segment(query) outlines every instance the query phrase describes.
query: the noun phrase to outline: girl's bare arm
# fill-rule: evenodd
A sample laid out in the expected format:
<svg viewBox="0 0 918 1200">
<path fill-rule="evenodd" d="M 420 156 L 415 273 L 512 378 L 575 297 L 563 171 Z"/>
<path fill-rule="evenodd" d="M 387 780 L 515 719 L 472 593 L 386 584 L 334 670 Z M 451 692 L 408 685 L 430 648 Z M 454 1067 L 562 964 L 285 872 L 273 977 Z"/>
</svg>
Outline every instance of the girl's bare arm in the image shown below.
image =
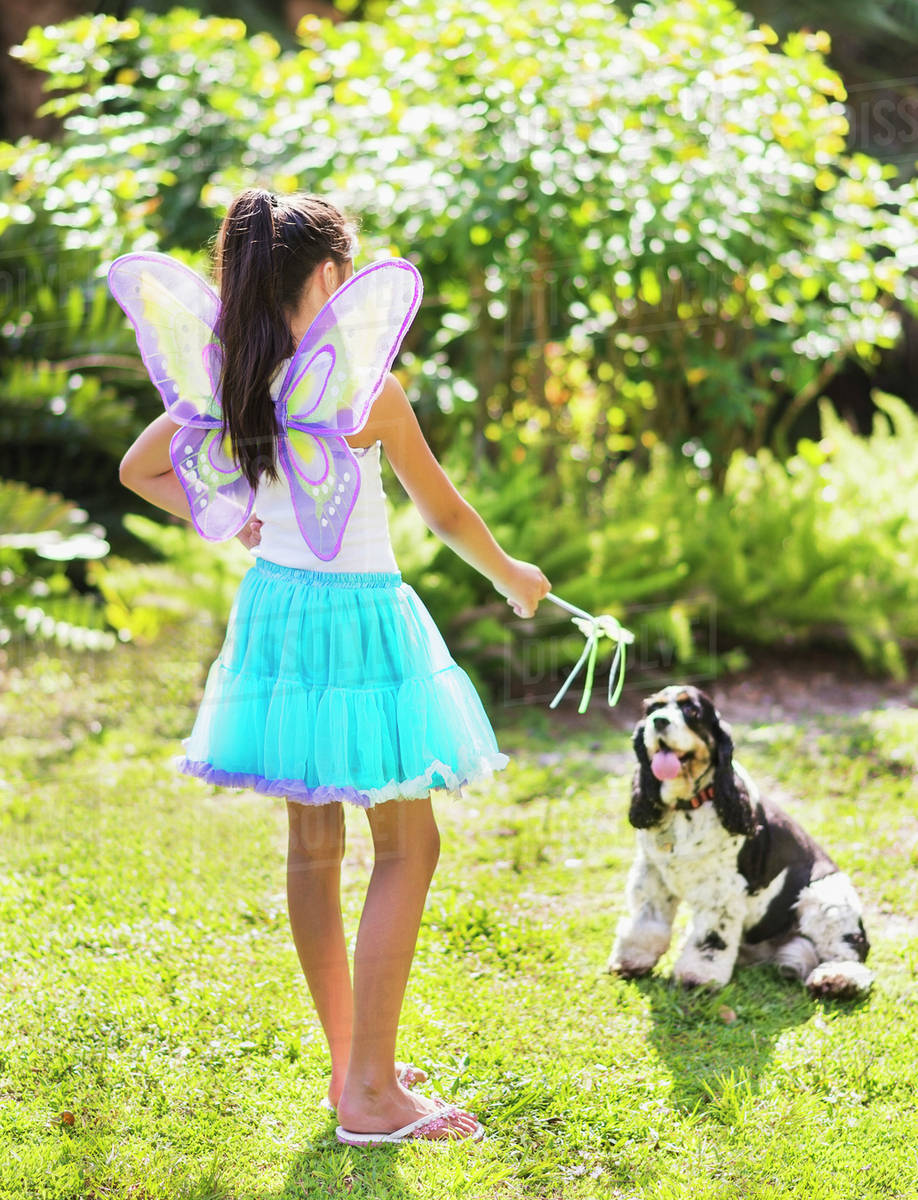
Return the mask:
<svg viewBox="0 0 918 1200">
<path fill-rule="evenodd" d="M 374 404 L 368 422 L 360 434 L 349 440 L 355 445 L 367 445 L 379 438 L 396 474 L 429 528 L 462 558 L 489 579 L 519 616 L 532 616 L 540 600 L 550 591 L 550 583 L 538 567 L 511 557 L 500 547 L 476 510 L 464 500 L 436 460 L 421 430 L 414 412 L 400 384 L 391 374 Z"/>
<path fill-rule="evenodd" d="M 169 442 L 179 427 L 165 412 L 152 422 L 139 436 L 124 455 L 119 468 L 119 477 L 122 484 L 154 505 L 189 521 L 191 517 L 190 507 L 184 491 L 173 469 L 169 454 Z"/>
</svg>

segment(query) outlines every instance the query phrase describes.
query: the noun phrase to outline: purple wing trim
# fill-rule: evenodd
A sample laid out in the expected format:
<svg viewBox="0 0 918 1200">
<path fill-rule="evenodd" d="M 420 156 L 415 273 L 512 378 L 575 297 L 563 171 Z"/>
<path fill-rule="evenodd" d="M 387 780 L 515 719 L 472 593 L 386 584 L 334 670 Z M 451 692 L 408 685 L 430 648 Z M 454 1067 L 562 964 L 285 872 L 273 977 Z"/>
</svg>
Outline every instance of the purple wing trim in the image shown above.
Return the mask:
<svg viewBox="0 0 918 1200">
<path fill-rule="evenodd" d="M 339 552 L 347 522 L 356 503 L 360 477 L 358 463 L 343 438 L 334 437 L 317 443 L 326 454 L 326 471 L 320 483 L 304 482 L 309 476 L 296 462 L 296 454 L 287 438 L 278 439 L 278 458 L 290 488 L 297 524 L 304 539 L 319 559 L 326 561 L 333 559 Z"/>
<path fill-rule="evenodd" d="M 287 419 L 287 426 L 320 434 L 329 432 L 324 426 L 311 424 L 309 417 L 320 405 L 325 395 L 329 380 L 335 367 L 336 354 L 333 346 L 326 344 L 307 357 L 305 351 L 301 356 L 299 347 L 286 373 L 277 404 L 283 412 L 283 399 L 305 383 L 313 391 L 313 396 L 304 399 L 299 396 L 296 417 Z M 297 365 L 296 373 L 291 376 L 291 369 Z"/>
<path fill-rule="evenodd" d="M 255 494 L 235 463 L 223 454 L 218 430 L 196 427 L 187 427 L 176 431 L 170 442 L 170 457 L 175 471 L 189 501 L 192 521 L 197 532 L 208 541 L 223 541 L 238 533 L 250 516 Z"/>
<path fill-rule="evenodd" d="M 112 263 L 108 273 L 109 288 L 133 326 L 143 362 L 170 416 L 179 424 L 208 427 L 219 424 L 219 411 L 214 379 L 219 377 L 219 347 L 211 347 L 220 306 L 218 296 L 196 273 L 168 255 L 153 252 L 125 254 Z"/>
<path fill-rule="evenodd" d="M 211 396 L 218 397 L 219 392 L 219 383 L 222 371 L 223 359 L 222 345 L 216 340 L 207 344 L 204 349 L 203 356 L 204 364 L 211 390 Z"/>
<path fill-rule="evenodd" d="M 298 431 L 300 435 L 310 440 L 312 452 L 318 457 L 316 466 L 308 466 L 304 461 L 302 455 L 298 454 L 294 445 L 285 439 L 286 444 L 289 451 L 288 457 L 291 466 L 301 480 L 306 484 L 317 488 L 328 479 L 331 463 L 329 452 L 330 448 L 329 443 L 326 439 L 319 439 L 308 433 Z"/>
<path fill-rule="evenodd" d="M 315 435 L 328 437 L 359 432 L 366 422 L 374 399 L 381 389 L 403 339 L 420 305 L 424 287 L 418 270 L 404 259 L 395 258 L 370 264 L 349 278 L 326 302 L 303 337 L 289 365 L 278 396 L 279 415 L 283 426 L 309 430 Z M 288 411 L 288 404 L 309 368 L 324 350 L 332 356 L 333 364 L 324 379 L 317 380 L 315 398 L 297 399 L 296 411 Z M 348 394 L 335 403 L 323 403 L 335 381 L 346 386 Z"/>
</svg>

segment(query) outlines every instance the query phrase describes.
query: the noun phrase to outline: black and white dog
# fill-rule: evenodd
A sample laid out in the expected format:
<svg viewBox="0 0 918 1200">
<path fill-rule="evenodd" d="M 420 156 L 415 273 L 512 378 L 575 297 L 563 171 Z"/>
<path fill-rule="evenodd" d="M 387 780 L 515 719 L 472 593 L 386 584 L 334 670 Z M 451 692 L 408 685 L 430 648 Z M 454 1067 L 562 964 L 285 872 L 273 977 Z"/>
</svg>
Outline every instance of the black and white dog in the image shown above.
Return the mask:
<svg viewBox="0 0 918 1200">
<path fill-rule="evenodd" d="M 626 892 L 628 914 L 620 923 L 607 970 L 628 977 L 648 974 L 670 945 L 673 918 L 682 899 L 692 907 L 692 927 L 673 970 L 676 980 L 687 986 L 721 987 L 729 981 L 736 963 L 774 963 L 785 975 L 803 980 L 813 995 L 853 998 L 868 992 L 873 975 L 864 965 L 869 946 L 861 918 L 861 905 L 851 881 L 813 839 L 776 805 L 761 797 L 749 776 L 733 758 L 732 734 L 707 695 L 692 686 L 670 686 L 647 700 L 632 742 L 639 762 L 633 782 L 629 820 L 637 831 L 637 856 L 629 874 Z"/>
</svg>

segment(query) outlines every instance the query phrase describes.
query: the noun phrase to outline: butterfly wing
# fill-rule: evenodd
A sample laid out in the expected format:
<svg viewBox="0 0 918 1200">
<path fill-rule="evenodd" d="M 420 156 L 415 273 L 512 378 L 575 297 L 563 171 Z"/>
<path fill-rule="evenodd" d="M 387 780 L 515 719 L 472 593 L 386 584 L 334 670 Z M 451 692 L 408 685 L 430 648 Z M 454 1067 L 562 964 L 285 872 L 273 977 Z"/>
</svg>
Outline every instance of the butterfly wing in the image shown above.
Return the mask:
<svg viewBox="0 0 918 1200">
<path fill-rule="evenodd" d="M 215 330 L 220 304 L 216 293 L 195 273 L 168 255 L 151 252 L 124 255 L 114 261 L 109 271 L 109 288 L 133 325 L 144 364 L 162 398 L 167 414 L 181 426 L 170 442 L 170 459 L 189 501 L 192 523 L 206 540 L 222 541 L 240 531 L 252 510 L 253 491 L 232 458 L 221 432 L 222 419 L 218 390 L 223 355 Z"/>
<path fill-rule="evenodd" d="M 348 279 L 327 301 L 302 339 L 290 363 L 278 396 L 283 426 L 310 430 L 315 434 L 329 436 L 356 433 L 365 424 L 373 401 L 383 384 L 400 345 L 420 305 L 424 287 L 417 269 L 405 260 L 396 258 L 371 264 Z"/>
<path fill-rule="evenodd" d="M 278 455 L 281 467 L 289 483 L 296 520 L 302 536 L 318 558 L 328 561 L 338 554 L 346 525 L 357 499 L 360 477 L 358 464 L 347 443 L 340 437 L 318 437 L 307 431 L 291 428 L 286 436 L 278 440 Z"/>
<path fill-rule="evenodd" d="M 320 310 L 291 360 L 278 395 L 278 418 L 284 432 L 279 441 L 279 460 L 287 478 L 300 531 L 317 556 L 327 560 L 338 554 L 345 527 L 356 502 L 360 478 L 358 465 L 342 435 L 358 432 L 365 425 L 373 402 L 382 387 L 400 345 L 420 305 L 423 287 L 419 273 L 407 260 L 393 259 L 369 265 L 346 281 Z"/>
<path fill-rule="evenodd" d="M 206 428 L 189 425 L 176 431 L 170 442 L 170 457 L 175 471 L 188 497 L 193 525 L 201 536 L 210 541 L 223 541 L 239 532 L 248 519 L 253 508 L 254 492 L 230 454 L 229 440 L 223 438 L 219 428 Z"/>
<path fill-rule="evenodd" d="M 211 427 L 220 423 L 221 413 L 217 392 L 221 363 L 221 349 L 214 331 L 220 307 L 218 296 L 196 273 L 168 255 L 152 252 L 122 255 L 112 263 L 108 275 L 109 289 L 132 323 L 144 364 L 164 403 L 167 412 L 178 424 Z"/>
</svg>

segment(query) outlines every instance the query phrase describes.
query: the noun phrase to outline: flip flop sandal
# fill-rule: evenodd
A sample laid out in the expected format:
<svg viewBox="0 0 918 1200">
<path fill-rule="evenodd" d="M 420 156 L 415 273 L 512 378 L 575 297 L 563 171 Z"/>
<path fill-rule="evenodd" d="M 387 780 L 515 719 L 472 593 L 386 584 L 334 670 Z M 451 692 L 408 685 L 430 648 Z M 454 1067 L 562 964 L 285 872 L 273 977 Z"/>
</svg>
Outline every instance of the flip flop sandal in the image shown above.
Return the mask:
<svg viewBox="0 0 918 1200">
<path fill-rule="evenodd" d="M 397 1081 L 408 1090 L 412 1089 L 416 1083 L 427 1081 L 427 1072 L 410 1064 L 402 1064 L 397 1072 Z M 319 1107 L 327 1112 L 334 1113 L 336 1110 L 326 1095 L 319 1101 Z"/>
<path fill-rule="evenodd" d="M 403 1143 L 414 1140 L 448 1143 L 458 1141 L 478 1142 L 484 1135 L 484 1127 L 478 1121 L 474 1130 L 468 1134 L 450 1132 L 446 1137 L 437 1137 L 444 1129 L 451 1130 L 450 1120 L 461 1114 L 468 1115 L 454 1105 L 448 1104 L 391 1133 L 355 1133 L 338 1126 L 335 1131 L 336 1138 L 342 1144 L 358 1148 L 369 1148 L 377 1146 Z"/>
</svg>

